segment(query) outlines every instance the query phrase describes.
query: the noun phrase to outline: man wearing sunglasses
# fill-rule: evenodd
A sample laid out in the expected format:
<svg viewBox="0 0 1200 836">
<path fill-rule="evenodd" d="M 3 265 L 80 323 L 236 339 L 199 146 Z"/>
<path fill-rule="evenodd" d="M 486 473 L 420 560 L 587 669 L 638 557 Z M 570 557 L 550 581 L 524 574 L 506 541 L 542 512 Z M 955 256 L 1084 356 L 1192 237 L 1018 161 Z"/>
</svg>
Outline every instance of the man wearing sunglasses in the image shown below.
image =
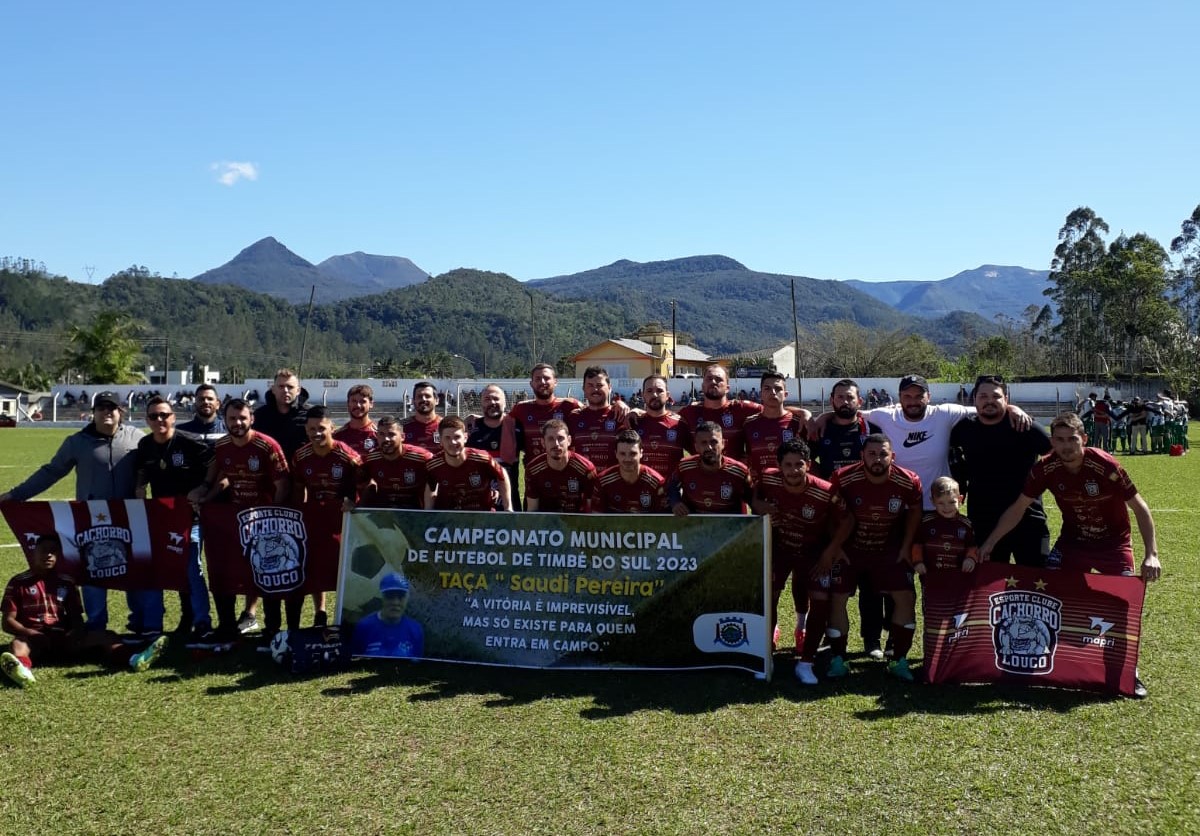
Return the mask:
<svg viewBox="0 0 1200 836">
<path fill-rule="evenodd" d="M 195 502 L 206 492 L 205 477 L 214 458 L 211 448 L 203 441 L 177 430 L 175 413 L 171 404 L 162 397 L 154 396 L 146 404 L 146 418 L 150 433 L 139 441 L 136 454 L 137 468 L 136 497 L 145 499 L 148 486 L 154 498 L 179 497 Z M 190 643 L 212 641 L 209 596 L 200 561 L 200 533 L 198 517 L 194 517 L 189 540 L 188 575 L 188 590 L 180 592 L 181 620 L 176 632 L 181 633 L 191 630 Z M 157 598 L 160 607 L 162 599 L 160 591 Z"/>
<path fill-rule="evenodd" d="M 92 403 L 93 414 L 91 423 L 65 439 L 53 458 L 20 484 L 0 496 L 0 501 L 27 501 L 44 492 L 74 470 L 76 478 L 75 499 L 81 501 L 96 499 L 134 499 L 137 443 L 144 435 L 139 429 L 121 422 L 123 401 L 115 392 L 105 391 L 96 395 Z M 81 589 L 88 630 L 105 630 L 108 622 L 107 589 L 83 585 Z M 131 613 L 129 627 L 136 633 L 161 632 L 163 615 L 161 605 L 156 613 L 144 611 L 141 593 L 131 591 L 126 594 Z"/>
</svg>

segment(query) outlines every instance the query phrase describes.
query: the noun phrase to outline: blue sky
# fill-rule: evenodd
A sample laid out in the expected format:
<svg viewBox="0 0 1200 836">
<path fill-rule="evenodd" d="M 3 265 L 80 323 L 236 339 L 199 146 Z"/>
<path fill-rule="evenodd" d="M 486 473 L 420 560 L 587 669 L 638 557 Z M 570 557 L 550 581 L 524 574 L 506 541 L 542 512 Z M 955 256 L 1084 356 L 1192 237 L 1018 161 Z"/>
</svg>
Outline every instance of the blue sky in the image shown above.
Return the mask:
<svg viewBox="0 0 1200 836">
<path fill-rule="evenodd" d="M 1194 157 L 1197 128 L 1194 58 L 1200 3 L 746 3 L 560 2 L 548 3 L 9 3 L 0 8 L 5 125 L 1 135 L 0 255 L 31 257 L 78 281 L 91 264 L 97 281 L 132 264 L 187 278 L 221 264 L 269 234 L 311 262 L 354 250 L 407 257 L 434 274 L 465 265 L 527 279 L 576 272 L 626 258 L 639 262 L 719 252 L 758 270 L 836 279 L 939 279 L 987 262 L 1046 269 L 1063 219 L 1076 205 L 1091 205 L 1117 233 L 1145 231 L 1167 244 L 1200 200 Z"/>
</svg>

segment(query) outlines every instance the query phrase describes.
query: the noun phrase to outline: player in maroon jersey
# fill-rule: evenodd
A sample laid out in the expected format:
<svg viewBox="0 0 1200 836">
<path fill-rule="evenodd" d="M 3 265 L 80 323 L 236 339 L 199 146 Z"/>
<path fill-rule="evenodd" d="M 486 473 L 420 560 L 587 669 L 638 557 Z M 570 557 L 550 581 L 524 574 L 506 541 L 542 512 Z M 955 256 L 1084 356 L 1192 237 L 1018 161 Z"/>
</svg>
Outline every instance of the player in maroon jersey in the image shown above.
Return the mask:
<svg viewBox="0 0 1200 836">
<path fill-rule="evenodd" d="M 762 405 L 748 401 L 729 398 L 729 379 L 727 370 L 720 365 L 714 364 L 705 368 L 701 387 L 702 401 L 683 407 L 679 414 L 695 435 L 701 421 L 710 421 L 721 427 L 724 439 L 724 447 L 728 455 L 740 460 L 745 456 L 742 440 L 742 427 L 749 416 L 762 410 Z"/>
<path fill-rule="evenodd" d="M 672 511 L 677 516 L 685 516 L 691 513 L 724 514 L 747 514 L 749 503 L 753 500 L 752 477 L 746 465 L 723 454 L 724 442 L 721 425 L 702 420 L 693 433 L 698 454 L 682 460 L 669 486 L 669 499 Z"/>
<path fill-rule="evenodd" d="M 616 439 L 616 455 L 618 463 L 599 474 L 597 478 L 592 510 L 599 513 L 667 513 L 669 509 L 666 491 L 666 479 L 655 470 L 643 464 L 643 441 L 635 430 L 624 430 Z"/>
<path fill-rule="evenodd" d="M 575 513 L 589 513 L 597 472 L 595 466 L 582 455 L 570 449 L 572 439 L 565 422 L 552 420 L 542 426 L 543 444 L 546 452 L 532 460 L 527 467 L 526 484 L 526 509 L 531 512 L 544 511 Z"/>
<path fill-rule="evenodd" d="M 368 507 L 383 507 L 419 510 L 424 508 L 424 496 L 427 480 L 427 465 L 433 454 L 422 448 L 404 446 L 400 422 L 393 416 L 387 415 L 380 418 L 377 425 L 378 448 L 367 455 L 363 462 L 363 474 L 369 481 L 363 492 L 361 505 Z"/>
<path fill-rule="evenodd" d="M 438 397 L 437 389 L 431 382 L 423 381 L 414 384 L 412 395 L 414 414 L 403 426 L 404 443 L 408 446 L 421 447 L 435 453 L 439 450 L 439 417 L 436 412 Z"/>
<path fill-rule="evenodd" d="M 569 415 L 566 421 L 574 440 L 574 450 L 592 462 L 598 470 L 602 470 L 616 464 L 615 449 L 615 439 L 620 432 L 629 428 L 629 408 L 623 401 L 611 401 L 611 382 L 607 370 L 601 367 L 593 366 L 584 370 L 584 388 L 586 404 Z M 526 484 L 529 481 L 527 464 Z"/>
<path fill-rule="evenodd" d="M 543 452 L 540 430 L 546 421 L 553 419 L 565 420 L 570 413 L 581 406 L 574 398 L 558 398 L 555 394 L 557 378 L 554 368 L 547 364 L 538 364 L 532 368 L 530 384 L 535 398 L 515 404 L 504 420 L 499 459 L 508 464 L 516 464 L 522 452 L 526 466 L 535 457 Z"/>
<path fill-rule="evenodd" d="M 891 633 L 895 657 L 888 664 L 888 673 L 906 681 L 913 681 L 907 660 L 915 629 L 915 592 L 909 559 L 917 527 L 922 517 L 922 488 L 918 475 L 895 465 L 890 439 L 881 433 L 869 435 L 863 446 L 861 462 L 835 471 L 831 484 L 848 509 L 831 543 L 842 553 L 832 566 L 823 558 L 821 571 L 832 571 L 833 600 L 830 616 L 829 640 L 834 655 L 826 675 L 832 677 L 844 676 L 847 672 L 844 661 L 848 623 L 845 604 L 856 587 L 859 575 L 865 573 L 871 576 L 873 588 L 891 596 L 894 602 Z"/>
<path fill-rule="evenodd" d="M 952 477 L 938 477 L 929 489 L 935 510 L 923 516 L 914 541 L 910 560 L 917 575 L 923 576 L 930 572 L 962 571 L 973 572 L 978 561 L 978 550 L 975 543 L 973 526 L 970 520 L 959 511 L 963 497 L 959 485 Z"/>
<path fill-rule="evenodd" d="M 765 469 L 777 467 L 778 462 L 776 452 L 782 443 L 792 439 L 806 440 L 806 421 L 784 408 L 788 393 L 784 376 L 776 372 L 766 372 L 761 375 L 760 388 L 762 411 L 746 418 L 742 428 L 742 435 L 746 456 L 743 460 L 750 468 L 756 479 Z"/>
<path fill-rule="evenodd" d="M 511 511 L 510 494 L 506 470 L 487 453 L 466 446 L 467 435 L 464 421 L 456 416 L 449 416 L 442 420 L 439 429 L 441 450 L 428 461 L 425 500 L 425 510 L 456 510 L 493 511 L 498 499 L 502 510 Z"/>
<path fill-rule="evenodd" d="M 252 429 L 256 414 L 244 400 L 234 398 L 225 404 L 223 416 L 228 434 L 217 441 L 214 450 L 215 459 L 206 479 L 208 489 L 201 502 L 214 501 L 227 489 L 229 501 L 242 508 L 264 505 L 283 505 L 291 492 L 287 461 L 283 449 L 276 440 Z M 246 595 L 246 606 L 240 619 L 234 617 L 236 596 L 214 593 L 213 598 L 218 617 L 218 632 L 222 639 L 235 638 L 237 621 L 257 624 L 255 610 L 259 595 Z M 267 633 L 277 632 L 283 624 L 277 600 L 266 608 Z"/>
<path fill-rule="evenodd" d="M 305 502 L 337 503 L 346 511 L 354 507 L 362 479 L 362 460 L 358 453 L 346 443 L 334 439 L 333 423 L 324 407 L 318 405 L 307 410 L 306 431 L 309 441 L 295 453 L 292 470 L 292 501 L 298 506 Z M 313 626 L 324 627 L 328 622 L 325 591 L 312 594 L 315 611 Z M 298 601 L 288 607 L 288 629 L 298 629 L 303 599 L 300 595 Z"/>
<path fill-rule="evenodd" d="M 691 428 L 678 415 L 667 410 L 667 404 L 670 396 L 667 379 L 660 375 L 650 375 L 643 380 L 642 391 L 644 409 L 630 413 L 629 423 L 642 439 L 642 463 L 658 472 L 663 478 L 669 481 L 679 463 L 693 448 Z"/>
<path fill-rule="evenodd" d="M 1155 526 L 1150 509 L 1123 468 L 1111 454 L 1087 445 L 1088 439 L 1081 419 L 1075 413 L 1063 413 L 1050 423 L 1052 453 L 1034 465 L 1022 493 L 1004 513 L 991 534 L 980 548 L 980 557 L 987 561 L 1000 538 L 1019 523 L 1026 509 L 1045 489 L 1051 492 L 1062 514 L 1062 529 L 1046 562 L 1047 567 L 1105 574 L 1134 575 L 1134 562 L 1129 511 L 1133 512 L 1144 547 L 1144 556 L 1140 571 L 1141 578 L 1148 583 L 1161 577 L 1161 565 L 1158 557 Z M 1140 698 L 1147 696 L 1147 688 L 1137 676 L 1134 695 Z"/>
<path fill-rule="evenodd" d="M 346 443 L 362 456 L 377 448 L 377 426 L 370 416 L 374 400 L 373 388 L 366 384 L 356 384 L 347 392 L 347 408 L 350 418 L 346 424 L 336 430 L 333 435 L 334 439 Z"/>
<path fill-rule="evenodd" d="M 988 559 L 998 540 L 1016 525 L 1025 509 L 1044 490 L 1050 490 L 1062 514 L 1062 529 L 1047 562 L 1048 567 L 1126 575 L 1135 573 L 1129 512 L 1133 511 L 1143 543 L 1145 555 L 1141 567 L 1141 577 L 1148 581 L 1156 580 L 1162 572 L 1157 552 L 1155 527 L 1150 510 L 1123 468 L 1111 455 L 1088 445 L 1082 422 L 1073 412 L 1055 418 L 1050 427 L 1052 453 L 1033 466 L 1022 494 L 1005 512 L 980 550 L 983 559 Z"/>
<path fill-rule="evenodd" d="M 829 618 L 830 574 L 817 568 L 824 557 L 827 564 L 832 562 L 834 551 L 824 556 L 823 551 L 829 548 L 831 536 L 842 515 L 842 504 L 829 483 L 809 471 L 811 455 L 808 445 L 798 439 L 788 439 L 776 449 L 777 468 L 766 469 L 756 484 L 755 513 L 769 513 L 772 531 L 772 583 L 771 616 L 778 642 L 777 614 L 779 598 L 790 574 L 792 581 L 792 594 L 797 616 L 795 635 L 795 651 L 798 659 L 795 674 L 805 684 L 817 684 L 812 666 Z"/>
</svg>

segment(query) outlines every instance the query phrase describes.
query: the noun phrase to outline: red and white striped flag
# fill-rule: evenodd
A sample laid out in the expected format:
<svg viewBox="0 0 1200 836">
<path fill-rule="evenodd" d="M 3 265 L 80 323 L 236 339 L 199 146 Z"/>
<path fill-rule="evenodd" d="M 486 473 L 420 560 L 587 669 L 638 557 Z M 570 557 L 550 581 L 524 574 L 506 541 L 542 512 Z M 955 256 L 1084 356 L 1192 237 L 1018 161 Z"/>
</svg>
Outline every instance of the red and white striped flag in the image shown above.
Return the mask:
<svg viewBox="0 0 1200 836">
<path fill-rule="evenodd" d="M 121 590 L 162 589 L 185 590 L 187 585 L 188 540 L 192 524 L 192 510 L 189 503 L 171 498 L 145 500 L 106 500 L 5 503 L 0 509 L 27 557 L 33 554 L 38 537 L 56 533 L 62 544 L 62 559 L 55 570 L 80 584 Z"/>
</svg>

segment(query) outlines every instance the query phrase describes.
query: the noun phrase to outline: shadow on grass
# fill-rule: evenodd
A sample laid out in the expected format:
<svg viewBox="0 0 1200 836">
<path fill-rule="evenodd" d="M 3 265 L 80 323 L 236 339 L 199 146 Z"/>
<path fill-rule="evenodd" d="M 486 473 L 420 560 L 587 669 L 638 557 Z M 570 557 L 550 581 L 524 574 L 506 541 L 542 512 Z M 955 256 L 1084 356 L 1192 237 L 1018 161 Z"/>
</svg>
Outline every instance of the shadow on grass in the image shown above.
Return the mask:
<svg viewBox="0 0 1200 836">
<path fill-rule="evenodd" d="M 579 712 L 583 718 L 601 719 L 649 710 L 666 710 L 685 715 L 704 714 L 723 707 L 769 703 L 779 696 L 774 685 L 732 671 L 640 672 L 513 669 L 429 662 L 413 663 L 374 661 L 362 664 L 360 676 L 346 685 L 326 689 L 321 693 L 331 697 L 351 696 L 400 685 L 410 689 L 424 689 L 408 697 L 411 702 L 429 702 L 469 695 L 492 696 L 483 705 L 499 708 L 530 704 L 545 700 L 590 699 L 593 704 Z"/>
</svg>

